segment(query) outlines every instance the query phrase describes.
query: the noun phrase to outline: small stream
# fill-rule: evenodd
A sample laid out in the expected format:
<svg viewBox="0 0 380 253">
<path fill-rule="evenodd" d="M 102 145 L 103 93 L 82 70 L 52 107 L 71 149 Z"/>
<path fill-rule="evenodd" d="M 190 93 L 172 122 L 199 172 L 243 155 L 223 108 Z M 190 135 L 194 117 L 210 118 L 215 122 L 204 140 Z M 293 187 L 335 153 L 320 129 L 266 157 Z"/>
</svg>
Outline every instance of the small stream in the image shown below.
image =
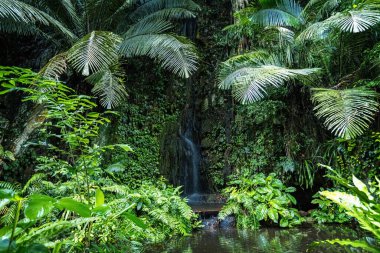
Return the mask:
<svg viewBox="0 0 380 253">
<path fill-rule="evenodd" d="M 172 253 L 267 253 L 294 253 L 311 252 L 324 253 L 347 252 L 365 252 L 355 249 L 343 249 L 335 246 L 325 245 L 315 248 L 310 247 L 310 244 L 315 241 L 339 238 L 341 239 L 345 238 L 356 239 L 360 237 L 357 231 L 349 227 L 340 225 L 316 225 L 309 228 L 293 228 L 289 229 L 265 228 L 255 231 L 244 231 L 233 228 L 218 229 L 208 228 L 199 231 L 188 237 L 176 238 L 163 245 L 159 245 L 144 252 L 153 253 L 153 252 Z"/>
</svg>

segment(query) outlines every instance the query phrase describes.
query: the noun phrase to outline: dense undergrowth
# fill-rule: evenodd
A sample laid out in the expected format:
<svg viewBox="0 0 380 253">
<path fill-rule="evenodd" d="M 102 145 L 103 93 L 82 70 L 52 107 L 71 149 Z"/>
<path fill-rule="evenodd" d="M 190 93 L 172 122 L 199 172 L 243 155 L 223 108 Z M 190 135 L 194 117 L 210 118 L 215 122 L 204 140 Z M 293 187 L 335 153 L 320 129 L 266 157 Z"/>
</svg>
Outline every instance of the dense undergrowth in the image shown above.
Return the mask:
<svg viewBox="0 0 380 253">
<path fill-rule="evenodd" d="M 39 128 L 40 142 L 35 143 L 43 154 L 37 157 L 38 164 L 35 170 L 39 173 L 35 175 L 24 185 L 1 182 L 1 239 L 1 250 L 5 252 L 31 252 L 35 250 L 47 251 L 51 247 L 56 253 L 61 249 L 65 251 L 98 250 L 109 252 L 140 250 L 143 243 L 155 243 L 163 241 L 172 235 L 187 235 L 197 226 L 195 214 L 180 196 L 181 190 L 168 185 L 164 180 L 141 182 L 128 186 L 127 178 L 119 177 L 124 171 L 114 164 L 104 167 L 104 154 L 111 156 L 117 148 L 125 152 L 135 152 L 127 144 L 118 144 L 99 146 L 93 141 L 99 134 L 100 126 L 110 122 L 106 116 L 115 112 L 98 113 L 94 111 L 96 106 L 90 97 L 76 94 L 67 86 L 59 82 L 44 80 L 31 71 L 19 68 L 3 67 L 1 80 L 2 93 L 19 92 L 25 94 L 24 101 L 29 101 L 44 107 L 44 121 Z"/>
</svg>

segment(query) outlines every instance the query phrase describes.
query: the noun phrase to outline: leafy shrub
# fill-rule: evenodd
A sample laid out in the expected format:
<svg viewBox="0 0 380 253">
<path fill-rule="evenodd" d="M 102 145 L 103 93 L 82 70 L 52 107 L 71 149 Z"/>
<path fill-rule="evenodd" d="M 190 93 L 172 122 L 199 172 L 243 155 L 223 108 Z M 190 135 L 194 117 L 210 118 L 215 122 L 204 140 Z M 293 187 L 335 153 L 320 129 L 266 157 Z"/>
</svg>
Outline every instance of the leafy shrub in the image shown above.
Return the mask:
<svg viewBox="0 0 380 253">
<path fill-rule="evenodd" d="M 80 252 L 87 251 L 124 252 L 139 251 L 142 244 L 161 241 L 173 235 L 187 235 L 198 223 L 194 222 L 196 217 L 192 210 L 180 196 L 180 189 L 167 186 L 164 182 L 142 183 L 136 190 L 124 185 L 120 173 L 124 172 L 117 167 L 104 164 L 104 153 L 112 155 L 116 149 L 125 152 L 132 152 L 131 148 L 125 144 L 117 144 L 100 146 L 95 143 L 95 139 L 99 136 L 100 126 L 110 122 L 105 113 L 94 112 L 95 106 L 91 97 L 77 95 L 63 83 L 41 80 L 36 74 L 28 70 L 9 68 L 10 73 L 20 71 L 22 75 L 17 78 L 3 78 L 1 85 L 5 88 L 0 94 L 15 91 L 21 91 L 28 94 L 25 100 L 42 104 L 46 110 L 41 134 L 45 139 L 40 146 L 47 151 L 38 157 L 39 165 L 37 170 L 48 176 L 50 181 L 40 180 L 38 185 L 27 184 L 24 188 L 14 187 L 5 182 L 2 188 L 10 186 L 10 190 L 0 191 L 0 209 L 9 220 L 3 224 L 7 227 L 0 229 L 0 235 L 4 240 L 0 242 L 0 247 L 5 246 L 5 250 L 15 241 L 17 246 L 15 250 L 39 247 L 41 252 L 47 247 L 54 248 L 54 252 Z M 34 206 L 32 214 L 39 219 L 31 221 L 28 209 L 31 202 Z M 29 196 L 25 189 L 30 186 L 38 193 Z M 19 188 L 22 194 L 7 194 Z M 30 85 L 26 87 L 19 84 Z"/>
<path fill-rule="evenodd" d="M 314 198 L 311 203 L 316 204 L 318 204 L 318 208 L 313 210 L 311 213 L 311 217 L 316 220 L 319 224 L 324 223 L 345 223 L 350 221 L 351 219 L 344 211 L 344 209 L 333 202 L 327 198 L 323 196 L 318 192 L 312 197 Z M 331 191 L 330 189 L 327 190 Z"/>
<path fill-rule="evenodd" d="M 273 223 L 279 223 L 280 227 L 292 227 L 300 224 L 303 220 L 296 209 L 290 206 L 296 204 L 296 200 L 290 193 L 295 191 L 295 187 L 286 187 L 280 180 L 276 178 L 276 174 L 272 173 L 267 176 L 261 173 L 249 176 L 239 176 L 239 178 L 229 182 L 229 186 L 224 191 L 228 198 L 226 205 L 224 206 L 219 214 L 219 218 L 222 219 L 230 215 L 236 215 L 238 227 L 257 229 L 260 225 L 260 221 L 267 221 Z"/>
<path fill-rule="evenodd" d="M 326 243 L 333 244 L 337 244 L 343 246 L 349 246 L 357 248 L 361 248 L 369 252 L 380 252 L 380 180 L 376 179 L 376 183 L 370 183 L 367 185 L 353 175 L 352 178 L 353 186 L 346 180 L 337 175 L 333 177 L 342 185 L 348 189 L 348 192 L 336 191 L 331 192 L 329 191 L 322 191 L 320 194 L 328 199 L 332 201 L 345 210 L 346 214 L 356 219 L 362 228 L 372 234 L 372 237 L 368 236 L 362 240 L 336 239 L 319 242 L 314 243 L 317 245 Z"/>
<path fill-rule="evenodd" d="M 114 185 L 102 188 L 106 191 L 117 193 L 117 198 L 124 198 L 129 203 L 134 203 L 135 205 L 134 211 L 138 217 L 142 219 L 148 227 L 144 232 L 146 232 L 145 239 L 151 242 L 160 242 L 166 239 L 170 236 L 177 235 L 189 235 L 193 228 L 198 227 L 198 223 L 195 222 L 197 216 L 187 204 L 185 199 L 181 198 L 180 193 L 181 195 L 180 187 L 175 188 L 166 184 L 165 182 L 161 181 L 157 183 L 147 182 L 143 182 L 139 188 L 135 189 L 131 189 L 125 186 L 116 186 Z"/>
</svg>

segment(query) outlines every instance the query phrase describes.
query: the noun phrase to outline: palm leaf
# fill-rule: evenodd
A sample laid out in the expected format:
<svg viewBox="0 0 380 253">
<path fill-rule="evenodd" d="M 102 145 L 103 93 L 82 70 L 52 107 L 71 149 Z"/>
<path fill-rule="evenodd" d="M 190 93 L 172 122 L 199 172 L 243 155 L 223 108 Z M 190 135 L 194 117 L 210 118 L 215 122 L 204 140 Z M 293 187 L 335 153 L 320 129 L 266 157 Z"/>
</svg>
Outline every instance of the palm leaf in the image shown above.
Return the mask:
<svg viewBox="0 0 380 253">
<path fill-rule="evenodd" d="M 167 18 L 190 17 L 194 17 L 193 13 L 201 8 L 194 2 L 190 0 L 149 0 L 147 1 L 140 1 L 141 3 L 139 7 L 130 15 L 130 18 L 134 20 L 139 20 L 145 17 L 152 15 L 162 18 Z"/>
<path fill-rule="evenodd" d="M 379 103 L 376 101 L 377 93 L 371 90 L 360 88 L 355 88 L 343 90 L 339 90 L 319 88 L 312 89 L 312 93 L 313 91 L 312 100 L 316 105 L 314 109 L 318 118 L 322 118 L 327 129 L 339 137 L 350 139 L 362 134 L 369 126 L 379 108 Z"/>
<path fill-rule="evenodd" d="M 296 39 L 296 42 L 304 42 L 307 40 L 311 40 L 315 41 L 324 39 L 328 36 L 330 31 L 332 28 L 330 24 L 326 22 L 315 22 L 317 23 L 313 23 L 307 27 L 299 34 L 298 35 Z"/>
<path fill-rule="evenodd" d="M 105 108 L 110 109 L 118 105 L 127 97 L 127 93 L 124 87 L 123 82 L 123 74 L 118 65 L 117 67 L 111 68 L 103 69 L 93 74 L 86 79 L 88 82 L 94 85 L 92 92 L 96 95 L 100 97 L 100 102 Z"/>
<path fill-rule="evenodd" d="M 371 28 L 380 22 L 380 12 L 372 10 L 357 10 L 353 11 L 348 11 L 343 13 L 341 12 L 337 13 L 323 22 L 327 22 L 340 29 L 341 31 L 346 32 L 356 33 L 365 31 Z"/>
<path fill-rule="evenodd" d="M 61 23 L 46 13 L 28 4 L 18 0 L 0 0 L 0 18 L 3 18 L 14 21 L 16 23 L 31 23 L 29 24 L 39 23 L 45 25 L 52 25 L 55 27 L 65 35 L 71 39 L 75 39 L 77 37 Z"/>
<path fill-rule="evenodd" d="M 121 40 L 119 36 L 114 34 L 110 32 L 98 31 L 94 31 L 84 37 L 73 46 L 68 52 L 68 62 L 73 66 L 75 70 L 82 73 L 82 75 L 87 76 L 91 73 L 98 71 L 101 69 L 106 68 L 113 63 L 118 59 L 117 49 L 119 44 Z"/>
<path fill-rule="evenodd" d="M 302 9 L 298 3 L 293 0 L 282 0 L 277 4 L 276 8 L 264 9 L 258 11 L 251 16 L 251 21 L 260 25 L 265 26 L 280 26 L 299 27 L 303 22 L 301 15 Z"/>
<path fill-rule="evenodd" d="M 49 79 L 58 80 L 61 75 L 67 70 L 67 53 L 65 52 L 60 54 L 59 54 L 50 59 L 48 63 L 40 70 L 38 74 L 43 77 Z"/>
<path fill-rule="evenodd" d="M 314 17 L 318 20 L 319 20 L 323 17 L 331 13 L 332 11 L 338 7 L 341 2 L 341 0 L 310 0 L 306 5 L 304 9 L 303 10 L 302 14 L 306 19 L 310 19 Z"/>
<path fill-rule="evenodd" d="M 166 9 L 159 10 L 151 14 L 145 16 L 143 19 L 148 19 L 152 21 L 150 22 L 153 22 L 158 19 L 171 20 L 173 20 L 188 19 L 197 17 L 193 14 L 195 13 L 184 8 L 168 8 Z M 142 17 L 136 17 L 132 16 L 136 19 Z"/>
<path fill-rule="evenodd" d="M 160 19 L 154 21 L 156 22 L 151 22 L 151 20 L 149 20 L 143 19 L 138 22 L 129 28 L 124 34 L 124 38 L 128 39 L 136 36 L 152 34 L 156 34 L 163 33 L 167 31 L 173 27 L 173 26 L 170 22 Z"/>
<path fill-rule="evenodd" d="M 198 59 L 194 45 L 186 39 L 182 37 L 168 34 L 158 34 L 165 31 L 171 27 L 170 23 L 163 21 L 159 21 L 152 23 L 146 21 L 142 21 L 130 28 L 124 36 L 124 40 L 121 44 L 120 49 L 121 54 L 127 57 L 140 56 L 147 56 L 157 60 L 163 68 L 167 69 L 182 77 L 189 77 L 196 69 L 197 58 Z"/>
<path fill-rule="evenodd" d="M 261 100 L 266 94 L 266 89 L 269 87 L 278 87 L 282 85 L 287 81 L 316 73 L 319 69 L 290 69 L 273 65 L 260 65 L 262 66 L 247 67 L 241 68 L 231 73 L 220 81 L 219 88 L 226 89 L 232 88 L 234 96 L 243 103 L 249 103 Z"/>
</svg>

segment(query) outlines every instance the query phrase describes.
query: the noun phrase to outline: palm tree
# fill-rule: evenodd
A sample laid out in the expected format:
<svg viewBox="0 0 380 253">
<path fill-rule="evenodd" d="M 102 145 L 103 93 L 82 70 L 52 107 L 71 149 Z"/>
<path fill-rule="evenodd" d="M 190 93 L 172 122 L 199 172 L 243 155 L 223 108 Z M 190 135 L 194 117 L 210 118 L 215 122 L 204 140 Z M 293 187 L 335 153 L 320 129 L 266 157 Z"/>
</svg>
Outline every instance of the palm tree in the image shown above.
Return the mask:
<svg viewBox="0 0 380 253">
<path fill-rule="evenodd" d="M 324 125 L 335 134 L 340 137 L 353 138 L 361 134 L 368 127 L 379 108 L 379 104 L 376 100 L 377 94 L 369 89 L 354 87 L 356 81 L 360 80 L 358 58 L 367 46 L 369 35 L 373 27 L 380 23 L 380 17 L 379 4 L 375 1 L 367 1 L 363 0 L 354 4 L 347 0 L 312 0 L 303 8 L 293 0 L 283 0 L 279 1 L 259 1 L 259 5 L 240 12 L 241 21 L 254 28 L 255 33 L 254 44 L 256 49 L 234 57 L 221 64 L 219 75 L 219 87 L 225 89 L 232 88 L 236 98 L 244 103 L 254 102 L 264 98 L 267 89 L 272 86 L 277 87 L 293 80 L 303 83 L 311 84 L 326 87 L 312 89 L 312 100 L 315 104 L 316 116 L 324 121 Z M 320 80 L 314 79 L 317 74 Z"/>
<path fill-rule="evenodd" d="M 18 32 L 24 34 L 36 33 L 44 36 L 53 42 L 54 51 L 59 52 L 41 69 L 40 74 L 46 78 L 57 79 L 70 68 L 85 77 L 86 81 L 94 85 L 93 92 L 100 97 L 101 104 L 105 107 L 110 108 L 116 106 L 122 101 L 126 94 L 124 86 L 124 74 L 119 60 L 137 56 L 147 56 L 156 60 L 163 68 L 167 69 L 181 77 L 188 78 L 196 69 L 197 55 L 194 45 L 187 39 L 169 32 L 183 19 L 195 17 L 195 11 L 200 7 L 190 0 L 124 0 L 117 1 L 95 0 L 44 0 L 40 1 L 28 0 L 0 0 L 0 19 L 5 21 L 0 27 L 0 31 L 7 32 Z"/>
</svg>

